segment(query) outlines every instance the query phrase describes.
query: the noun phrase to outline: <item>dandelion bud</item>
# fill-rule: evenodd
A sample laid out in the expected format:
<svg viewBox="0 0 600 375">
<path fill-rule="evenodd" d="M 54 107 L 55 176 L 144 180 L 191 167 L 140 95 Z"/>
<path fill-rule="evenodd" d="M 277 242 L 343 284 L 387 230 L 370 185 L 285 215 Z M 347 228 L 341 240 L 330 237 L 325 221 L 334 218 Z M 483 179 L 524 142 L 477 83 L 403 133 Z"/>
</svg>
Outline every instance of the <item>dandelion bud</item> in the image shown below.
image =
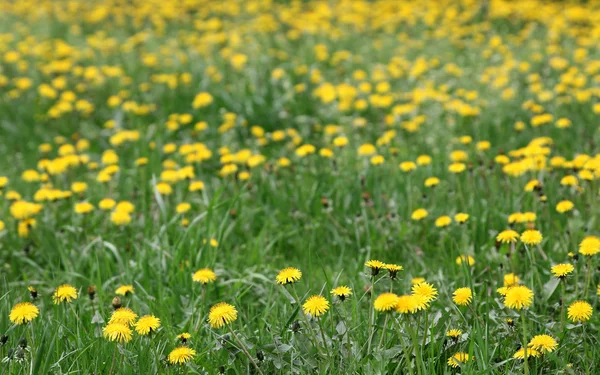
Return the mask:
<svg viewBox="0 0 600 375">
<path fill-rule="evenodd" d="M 87 289 L 88 295 L 90 300 L 94 300 L 96 292 L 96 287 L 93 285 L 89 285 Z"/>
<path fill-rule="evenodd" d="M 122 307 L 121 298 L 119 296 L 115 296 L 112 301 L 112 305 L 115 310 L 121 307 Z"/>
</svg>

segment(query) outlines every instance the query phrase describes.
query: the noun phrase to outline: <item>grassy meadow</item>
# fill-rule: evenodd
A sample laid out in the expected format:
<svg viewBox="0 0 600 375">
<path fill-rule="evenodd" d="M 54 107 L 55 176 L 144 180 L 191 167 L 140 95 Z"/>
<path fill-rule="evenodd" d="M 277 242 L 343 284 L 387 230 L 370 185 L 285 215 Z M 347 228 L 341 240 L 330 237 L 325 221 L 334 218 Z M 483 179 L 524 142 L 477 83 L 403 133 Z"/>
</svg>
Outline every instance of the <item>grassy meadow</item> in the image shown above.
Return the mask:
<svg viewBox="0 0 600 375">
<path fill-rule="evenodd" d="M 0 0 L 0 374 L 599 374 L 600 214 L 600 1 L 488 0 L 358 1 L 193 0 Z"/>
</svg>

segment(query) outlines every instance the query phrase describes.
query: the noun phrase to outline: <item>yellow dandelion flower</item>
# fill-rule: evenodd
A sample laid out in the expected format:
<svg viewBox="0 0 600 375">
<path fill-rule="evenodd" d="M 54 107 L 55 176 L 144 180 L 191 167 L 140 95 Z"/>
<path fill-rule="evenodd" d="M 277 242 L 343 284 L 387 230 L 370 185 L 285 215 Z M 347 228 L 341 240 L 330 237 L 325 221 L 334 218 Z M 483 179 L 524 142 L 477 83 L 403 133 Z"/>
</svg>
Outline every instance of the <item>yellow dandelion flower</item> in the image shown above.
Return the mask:
<svg viewBox="0 0 600 375">
<path fill-rule="evenodd" d="M 558 346 L 558 344 L 554 338 L 548 335 L 543 334 L 541 335 L 537 335 L 532 338 L 528 344 L 528 347 L 540 352 L 545 353 L 551 352 L 555 350 Z"/>
<path fill-rule="evenodd" d="M 519 235 L 516 231 L 509 229 L 510 230 L 505 230 L 499 233 L 496 238 L 496 241 L 503 243 L 514 243 L 518 241 Z"/>
<path fill-rule="evenodd" d="M 123 296 L 128 296 L 126 295 L 134 294 L 134 287 L 131 285 L 121 285 L 116 289 L 115 294 Z"/>
<path fill-rule="evenodd" d="M 22 302 L 14 305 L 10 312 L 9 317 L 10 321 L 18 325 L 24 324 L 29 322 L 38 317 L 39 313 L 39 309 L 33 304 L 29 302 Z"/>
<path fill-rule="evenodd" d="M 456 304 L 461 306 L 465 306 L 471 303 L 473 294 L 471 289 L 467 287 L 462 287 L 464 288 L 459 288 L 454 291 L 452 299 Z"/>
<path fill-rule="evenodd" d="M 173 365 L 182 365 L 192 360 L 196 355 L 196 351 L 186 346 L 181 346 L 174 349 L 169 353 L 168 358 L 169 363 Z"/>
<path fill-rule="evenodd" d="M 335 296 L 339 298 L 342 302 L 343 301 L 347 298 L 352 295 L 352 289 L 347 286 L 339 286 L 333 289 L 332 289 L 330 293 Z"/>
<path fill-rule="evenodd" d="M 280 271 L 276 277 L 276 283 L 281 285 L 285 285 L 294 283 L 299 280 L 302 276 L 302 272 L 298 269 L 293 267 L 289 267 Z"/>
<path fill-rule="evenodd" d="M 435 226 L 440 228 L 448 226 L 450 223 L 451 225 L 452 219 L 448 216 L 440 216 L 442 217 L 438 217 L 435 221 Z"/>
<path fill-rule="evenodd" d="M 221 302 L 211 307 L 208 320 L 212 328 L 220 328 L 233 322 L 237 319 L 238 312 L 234 306 L 224 302 Z"/>
<path fill-rule="evenodd" d="M 451 329 L 446 332 L 446 336 L 452 338 L 456 339 L 456 338 L 460 337 L 463 333 L 460 329 Z"/>
<path fill-rule="evenodd" d="M 534 357 L 538 357 L 542 354 L 540 352 L 532 348 L 528 348 L 527 351 L 527 357 L 529 358 Z M 525 352 L 524 348 L 520 348 L 513 356 L 513 358 L 518 359 L 524 359 L 525 357 Z"/>
<path fill-rule="evenodd" d="M 120 307 L 113 312 L 109 320 L 109 324 L 114 323 L 118 323 L 126 325 L 133 325 L 138 316 L 137 314 L 130 309 L 126 307 Z"/>
<path fill-rule="evenodd" d="M 393 309 L 397 306 L 399 298 L 396 294 L 392 293 L 383 293 L 376 298 L 374 302 L 374 306 L 375 310 L 380 312 L 389 311 Z"/>
<path fill-rule="evenodd" d="M 53 295 L 53 300 L 54 304 L 58 304 L 64 302 L 70 303 L 73 300 L 78 298 L 78 294 L 77 290 L 72 286 L 67 284 L 63 284 L 56 288 Z"/>
<path fill-rule="evenodd" d="M 574 266 L 571 264 L 565 263 L 567 264 L 559 264 L 551 267 L 551 271 L 554 276 L 558 278 L 564 278 L 568 275 L 574 271 Z"/>
<path fill-rule="evenodd" d="M 509 308 L 516 310 L 520 310 L 524 308 L 528 308 L 533 302 L 534 294 L 532 290 L 524 286 L 520 285 L 521 286 L 514 286 L 509 289 L 508 290 L 505 296 L 504 304 Z"/>
<path fill-rule="evenodd" d="M 412 286 L 412 293 L 419 296 L 423 297 L 424 301 L 428 304 L 436 299 L 438 294 L 437 290 L 431 283 L 423 282 Z"/>
<path fill-rule="evenodd" d="M 568 307 L 568 317 L 571 321 L 576 322 L 583 322 L 589 320 L 592 314 L 593 310 L 592 306 L 588 302 L 580 300 L 573 303 Z"/>
<path fill-rule="evenodd" d="M 447 360 L 448 365 L 452 367 L 453 368 L 457 368 L 470 361 L 471 357 L 467 353 L 461 352 L 457 352 Z"/>
<path fill-rule="evenodd" d="M 199 283 L 204 284 L 211 283 L 215 281 L 217 277 L 216 275 L 211 269 L 207 268 L 203 268 L 198 270 L 192 275 L 192 280 Z"/>
<path fill-rule="evenodd" d="M 124 343 L 129 342 L 132 338 L 132 331 L 127 324 L 115 322 L 114 323 L 110 323 L 103 328 L 103 335 L 107 340 L 115 342 Z"/>
<path fill-rule="evenodd" d="M 160 326 L 160 319 L 152 315 L 146 315 L 139 318 L 135 325 L 135 329 L 138 334 L 143 335 L 147 335 L 156 331 Z"/>
<path fill-rule="evenodd" d="M 521 234 L 520 238 L 522 242 L 528 245 L 535 245 L 540 244 L 543 238 L 541 232 L 540 232 L 536 230 L 530 229 L 525 231 Z"/>
<path fill-rule="evenodd" d="M 303 310 L 305 314 L 314 317 L 318 317 L 326 313 L 329 309 L 329 302 L 323 297 L 319 295 L 316 295 L 309 297 L 303 305 Z"/>
</svg>

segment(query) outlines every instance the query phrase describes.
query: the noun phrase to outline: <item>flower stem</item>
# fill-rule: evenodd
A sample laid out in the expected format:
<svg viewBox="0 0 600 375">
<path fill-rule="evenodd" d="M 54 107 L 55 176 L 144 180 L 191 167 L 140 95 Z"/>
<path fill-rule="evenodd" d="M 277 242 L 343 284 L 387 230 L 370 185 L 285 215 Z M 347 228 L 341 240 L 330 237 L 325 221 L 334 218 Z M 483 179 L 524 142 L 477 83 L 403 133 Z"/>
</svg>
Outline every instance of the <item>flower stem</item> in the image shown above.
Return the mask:
<svg viewBox="0 0 600 375">
<path fill-rule="evenodd" d="M 389 317 L 389 313 L 386 313 L 386 315 L 383 328 L 378 346 L 378 351 L 382 349 L 381 348 L 386 332 L 387 325 Z"/>
<path fill-rule="evenodd" d="M 249 353 L 244 344 L 240 341 L 238 337 L 232 329 L 230 325 L 227 325 L 228 328 L 230 332 L 236 341 L 240 348 L 244 353 L 258 372 L 259 374 L 264 375 L 252 357 Z"/>
<path fill-rule="evenodd" d="M 369 321 L 369 332 L 368 341 L 367 356 L 370 354 L 371 350 L 371 344 L 373 336 L 374 324 L 373 304 L 374 284 L 374 277 L 375 276 L 371 275 L 370 296 Z"/>
<path fill-rule="evenodd" d="M 328 347 L 324 333 L 324 332 L 321 319 L 319 318 L 317 318 L 320 331 L 323 342 L 323 346 L 324 346 L 328 357 L 331 358 L 331 354 Z"/>
<path fill-rule="evenodd" d="M 528 358 L 527 341 L 527 328 L 525 314 L 525 313 L 524 309 L 521 313 L 522 326 L 523 338 L 524 361 L 524 374 L 527 375 L 529 374 Z"/>
</svg>

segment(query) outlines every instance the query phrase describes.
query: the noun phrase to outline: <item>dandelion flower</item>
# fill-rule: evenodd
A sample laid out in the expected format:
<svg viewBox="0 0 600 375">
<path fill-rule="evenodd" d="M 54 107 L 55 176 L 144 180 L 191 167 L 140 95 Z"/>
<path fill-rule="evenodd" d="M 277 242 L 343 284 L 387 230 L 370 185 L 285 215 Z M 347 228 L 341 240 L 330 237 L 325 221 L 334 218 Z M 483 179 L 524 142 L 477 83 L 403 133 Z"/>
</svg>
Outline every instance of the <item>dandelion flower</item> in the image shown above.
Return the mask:
<svg viewBox="0 0 600 375">
<path fill-rule="evenodd" d="M 132 294 L 134 294 L 134 287 L 131 285 L 121 285 L 121 286 L 117 288 L 115 292 L 117 295 L 126 296 Z"/>
<path fill-rule="evenodd" d="M 540 352 L 532 348 L 528 348 L 527 351 L 527 356 L 528 358 L 533 357 L 538 357 L 542 354 Z M 525 352 L 524 348 L 520 348 L 513 356 L 513 358 L 518 359 L 524 359 L 525 357 Z"/>
<path fill-rule="evenodd" d="M 303 306 L 303 310 L 305 314 L 310 315 L 313 317 L 318 317 L 322 315 L 329 310 L 329 302 L 323 297 L 319 295 L 315 295 L 310 297 L 306 301 Z"/>
<path fill-rule="evenodd" d="M 593 236 L 586 236 L 582 241 L 579 246 L 579 253 L 585 256 L 591 256 L 597 254 L 600 250 L 600 238 Z"/>
<path fill-rule="evenodd" d="M 570 211 L 574 208 L 574 204 L 571 201 L 567 200 L 562 200 L 564 201 L 560 201 L 556 206 L 556 211 L 560 213 L 564 213 Z"/>
<path fill-rule="evenodd" d="M 112 323 L 119 323 L 127 325 L 132 325 L 137 318 L 137 314 L 130 309 L 126 307 L 120 307 L 113 312 L 109 320 L 109 324 Z"/>
<path fill-rule="evenodd" d="M 453 296 L 453 300 L 456 304 L 461 306 L 465 306 L 471 303 L 472 299 L 472 293 L 471 289 L 467 287 L 462 287 L 464 288 L 459 288 L 454 291 Z"/>
<path fill-rule="evenodd" d="M 146 315 L 139 318 L 135 325 L 135 329 L 138 334 L 143 335 L 147 335 L 156 331 L 160 326 L 160 319 L 152 315 Z"/>
<path fill-rule="evenodd" d="M 432 284 L 425 282 L 420 283 L 412 286 L 412 293 L 419 296 L 423 297 L 423 298 L 427 304 L 436 299 L 438 294 L 437 290 Z"/>
<path fill-rule="evenodd" d="M 503 280 L 503 284 L 505 287 L 509 287 L 517 285 L 519 282 L 519 277 L 513 273 L 509 273 L 509 274 L 504 275 Z"/>
<path fill-rule="evenodd" d="M 468 220 L 469 216 L 468 214 L 464 213 L 459 213 L 454 216 L 454 220 L 458 222 L 459 224 L 463 224 L 464 223 Z"/>
<path fill-rule="evenodd" d="M 187 343 L 188 339 L 189 341 L 191 337 L 191 334 L 187 332 L 184 332 L 176 336 L 181 342 L 183 344 Z"/>
<path fill-rule="evenodd" d="M 120 323 L 116 322 L 110 323 L 103 328 L 103 335 L 107 340 L 115 342 L 124 343 L 129 342 L 132 338 L 132 331 L 127 324 Z"/>
<path fill-rule="evenodd" d="M 571 264 L 565 263 L 567 264 L 559 264 L 551 267 L 551 271 L 554 276 L 558 278 L 564 279 L 568 275 L 574 271 L 574 266 Z"/>
<path fill-rule="evenodd" d="M 208 320 L 212 328 L 220 328 L 233 322 L 237 319 L 237 311 L 234 306 L 224 302 L 221 302 L 211 307 Z"/>
<path fill-rule="evenodd" d="M 186 346 L 181 346 L 176 348 L 169 353 L 168 358 L 170 364 L 177 364 L 181 365 L 186 363 L 192 360 L 196 355 L 196 351 Z"/>
<path fill-rule="evenodd" d="M 371 269 L 371 274 L 372 276 L 376 276 L 379 272 L 380 270 L 385 268 L 385 263 L 382 262 L 378 260 L 370 260 L 365 263 L 365 266 Z"/>
<path fill-rule="evenodd" d="M 452 367 L 452 368 L 456 368 L 460 367 L 463 363 L 469 362 L 470 358 L 469 354 L 462 352 L 457 352 L 447 360 L 448 365 Z"/>
<path fill-rule="evenodd" d="M 215 281 L 217 277 L 216 275 L 211 269 L 207 268 L 203 268 L 198 270 L 192 275 L 192 280 L 199 283 L 204 284 L 210 283 Z"/>
<path fill-rule="evenodd" d="M 520 237 L 521 241 L 527 245 L 535 245 L 540 244 L 543 238 L 542 235 L 539 231 L 531 229 L 530 229 L 523 232 Z"/>
<path fill-rule="evenodd" d="M 512 287 L 508 290 L 505 296 L 504 304 L 511 309 L 520 310 L 524 308 L 527 308 L 532 305 L 534 294 L 532 290 L 526 287 L 521 285 Z"/>
<path fill-rule="evenodd" d="M 463 333 L 460 329 L 451 329 L 446 332 L 446 336 L 451 338 L 456 339 L 460 337 Z"/>
<path fill-rule="evenodd" d="M 130 223 L 131 221 L 131 217 L 129 213 L 121 211 L 115 211 L 111 213 L 110 219 L 113 224 L 118 225 L 125 225 Z"/>
<path fill-rule="evenodd" d="M 588 302 L 579 300 L 573 303 L 569 306 L 568 311 L 568 317 L 571 321 L 576 322 L 583 322 L 589 320 L 591 316 L 593 311 L 592 306 Z"/>
<path fill-rule="evenodd" d="M 58 304 L 64 302 L 70 303 L 72 300 L 77 299 L 78 295 L 77 289 L 72 286 L 67 284 L 64 284 L 57 287 L 53 295 L 53 300 L 54 304 Z"/>
<path fill-rule="evenodd" d="M 385 264 L 384 268 L 388 270 L 390 278 L 393 280 L 396 278 L 397 272 L 402 271 L 403 269 L 403 267 L 395 264 Z"/>
<path fill-rule="evenodd" d="M 435 221 L 435 226 L 440 228 L 448 226 L 450 223 L 451 225 L 452 219 L 448 216 L 440 216 L 442 217 L 438 217 Z"/>
<path fill-rule="evenodd" d="M 18 325 L 24 324 L 29 322 L 38 317 L 39 313 L 39 309 L 33 304 L 29 302 L 24 302 L 16 304 L 11 310 L 9 317 L 10 321 Z"/>
<path fill-rule="evenodd" d="M 416 298 L 412 295 L 403 295 L 398 297 L 397 303 L 395 307 L 395 311 L 402 314 L 413 313 L 418 311 L 418 307 Z"/>
<path fill-rule="evenodd" d="M 412 220 L 419 221 L 428 216 L 428 211 L 422 208 L 419 208 L 412 212 L 411 218 Z"/>
<path fill-rule="evenodd" d="M 399 298 L 396 294 L 392 293 L 384 293 L 379 295 L 374 302 L 374 309 L 381 312 L 393 310 L 397 306 Z"/>
<path fill-rule="evenodd" d="M 284 285 L 295 283 L 297 281 L 302 277 L 302 272 L 298 269 L 293 267 L 289 267 L 280 271 L 278 275 L 276 276 L 276 280 L 277 284 Z"/>
<path fill-rule="evenodd" d="M 532 338 L 528 344 L 528 347 L 540 352 L 545 353 L 551 352 L 555 350 L 558 346 L 556 340 L 552 337 L 548 335 L 543 334 L 541 335 L 537 335 Z"/>
<path fill-rule="evenodd" d="M 503 243 L 514 243 L 518 240 L 519 236 L 518 232 L 508 229 L 510 230 L 505 230 L 499 233 L 496 238 L 497 241 Z"/>
<path fill-rule="evenodd" d="M 339 298 L 342 302 L 343 301 L 347 298 L 352 295 L 352 289 L 346 286 L 339 286 L 333 289 L 332 289 L 330 293 L 335 296 Z"/>
<path fill-rule="evenodd" d="M 457 265 L 460 265 L 464 263 L 468 265 L 468 266 L 472 266 L 475 264 L 475 260 L 473 256 L 464 254 L 457 257 L 455 261 Z"/>
</svg>

